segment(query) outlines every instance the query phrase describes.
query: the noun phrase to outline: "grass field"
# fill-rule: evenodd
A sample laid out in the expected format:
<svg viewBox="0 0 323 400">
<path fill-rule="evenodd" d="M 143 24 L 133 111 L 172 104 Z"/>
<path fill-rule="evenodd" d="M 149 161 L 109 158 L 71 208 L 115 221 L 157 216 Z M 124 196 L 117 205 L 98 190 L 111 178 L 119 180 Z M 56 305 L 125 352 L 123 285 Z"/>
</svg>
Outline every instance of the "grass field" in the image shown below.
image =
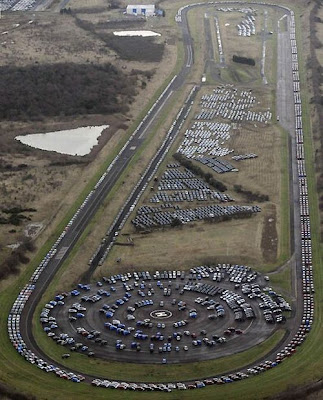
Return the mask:
<svg viewBox="0 0 323 400">
<path fill-rule="evenodd" d="M 285 294 L 290 297 L 291 295 L 291 269 L 290 265 L 286 265 L 288 266 L 284 266 L 282 271 L 275 273 L 271 274 L 270 277 L 270 285 L 276 288 L 280 291 L 285 295 Z"/>
<path fill-rule="evenodd" d="M 157 393 L 148 393 L 112 392 L 102 389 L 93 389 L 85 385 L 76 385 L 59 379 L 41 372 L 21 359 L 11 345 L 6 334 L 6 318 L 12 302 L 19 290 L 37 263 L 36 259 L 11 285 L 8 289 L 1 290 L 0 301 L 2 308 L 0 315 L 0 345 L 2 350 L 0 357 L 0 379 L 7 385 L 29 394 L 33 395 L 40 399 L 87 399 L 92 396 L 99 400 L 110 396 L 116 399 L 139 399 L 145 398 L 162 399 L 191 399 L 196 398 L 197 392 L 174 392 L 169 394 Z M 207 387 L 201 393 L 204 399 L 261 399 L 287 389 L 292 393 L 296 384 L 301 385 L 321 378 L 323 346 L 322 339 L 322 313 L 323 295 L 321 290 L 317 290 L 315 297 L 315 324 L 306 342 L 291 359 L 286 360 L 281 366 L 262 375 L 231 385 L 225 385 L 221 387 Z M 311 206 L 311 214 L 313 251 L 313 262 L 316 288 L 321 288 L 323 284 L 323 248 L 320 244 L 319 231 L 319 221 L 317 217 L 317 198 L 315 186 L 312 144 L 310 135 L 307 135 L 305 140 L 309 190 Z M 304 122 L 306 132 L 310 132 L 310 123 L 307 105 L 307 94 L 305 89 L 302 93 Z M 288 275 L 288 269 L 284 269 L 277 280 L 277 285 L 282 285 L 281 279 L 285 281 Z M 237 354 L 235 362 L 232 358 L 229 362 L 245 363 L 245 356 Z M 299 12 L 297 12 L 298 36 L 298 42 L 300 46 L 301 38 Z M 306 87 L 304 66 L 301 69 L 302 89 Z M 215 371 L 225 371 L 227 359 L 224 359 L 221 368 Z M 135 372 L 133 367 L 129 365 L 129 374 L 138 373 L 139 367 Z M 165 368 L 153 372 L 160 376 L 165 373 Z M 272 337 L 268 348 L 273 345 L 277 337 Z M 59 357 L 58 346 L 51 350 Z M 81 365 L 82 360 L 70 360 Z M 248 353 L 247 357 L 251 360 L 253 356 Z M 286 286 L 281 288 L 288 291 L 289 287 Z M 305 65 L 305 61 L 301 59 L 301 65 Z M 203 363 L 201 363 L 197 368 L 203 368 Z M 92 367 L 100 369 L 98 365 Z M 177 375 L 179 371 L 172 371 Z M 46 249 L 42 248 L 43 255 Z M 276 156 L 280 158 L 279 151 Z M 299 47 L 299 53 L 303 52 Z M 116 369 L 116 375 L 120 372 Z M 40 341 L 47 338 L 43 337 Z M 59 232 L 58 228 L 55 232 Z"/>
</svg>

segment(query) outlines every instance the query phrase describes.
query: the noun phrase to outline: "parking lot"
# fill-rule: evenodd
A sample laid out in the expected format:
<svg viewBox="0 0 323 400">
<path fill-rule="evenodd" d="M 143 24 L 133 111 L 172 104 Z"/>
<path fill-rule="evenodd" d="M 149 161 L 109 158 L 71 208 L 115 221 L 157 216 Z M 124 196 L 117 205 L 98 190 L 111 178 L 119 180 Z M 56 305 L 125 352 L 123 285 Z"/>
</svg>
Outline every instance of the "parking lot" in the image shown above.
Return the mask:
<svg viewBox="0 0 323 400">
<path fill-rule="evenodd" d="M 58 344 L 66 348 L 65 358 L 73 356 L 73 352 L 79 352 L 87 356 L 141 363 L 176 363 L 215 358 L 241 351 L 262 342 L 281 324 L 285 322 L 285 311 L 291 311 L 290 307 L 283 297 L 269 288 L 267 280 L 249 267 L 241 265 L 220 264 L 215 266 L 203 266 L 192 268 L 189 272 L 177 271 L 136 272 L 104 277 L 94 285 L 79 284 L 77 288 L 68 293 L 61 293 L 44 306 L 39 319 L 46 334 Z"/>
<path fill-rule="evenodd" d="M 272 118 L 272 114 L 270 110 L 260 110 L 258 105 L 259 101 L 251 90 L 239 89 L 230 84 L 216 86 L 211 93 L 206 93 L 202 95 L 199 103 L 199 109 L 196 113 L 192 125 L 185 131 L 183 139 L 177 151 L 189 158 L 213 158 L 219 162 L 227 163 L 224 159 L 218 160 L 214 157 L 223 157 L 236 151 L 232 147 L 232 139 L 234 135 L 233 124 L 237 125 L 242 123 L 259 124 L 259 129 L 267 124 Z M 228 169 L 219 169 L 215 172 L 226 172 L 235 169 L 232 167 Z"/>
<path fill-rule="evenodd" d="M 250 216 L 261 211 L 260 206 L 220 205 L 218 203 L 224 203 L 233 202 L 234 198 L 228 194 L 212 190 L 208 184 L 203 180 L 199 178 L 189 170 L 181 167 L 180 163 L 170 163 L 162 174 L 160 180 L 156 176 L 157 190 L 149 199 L 149 205 L 145 204 L 138 208 L 135 218 L 130 222 L 138 229 L 170 226 L 178 221 L 182 224 L 201 220 L 218 221 L 235 217 L 241 217 Z M 212 167 L 213 170 L 219 173 L 230 171 L 233 167 L 227 162 L 223 160 L 216 162 L 216 160 L 209 157 L 203 157 L 196 159 L 203 164 Z M 200 207 L 199 203 L 207 203 Z"/>
<path fill-rule="evenodd" d="M 9 10 L 12 11 L 26 11 L 31 9 L 35 6 L 36 0 L 2 0 L 1 3 L 1 7 L 3 11 Z"/>
</svg>

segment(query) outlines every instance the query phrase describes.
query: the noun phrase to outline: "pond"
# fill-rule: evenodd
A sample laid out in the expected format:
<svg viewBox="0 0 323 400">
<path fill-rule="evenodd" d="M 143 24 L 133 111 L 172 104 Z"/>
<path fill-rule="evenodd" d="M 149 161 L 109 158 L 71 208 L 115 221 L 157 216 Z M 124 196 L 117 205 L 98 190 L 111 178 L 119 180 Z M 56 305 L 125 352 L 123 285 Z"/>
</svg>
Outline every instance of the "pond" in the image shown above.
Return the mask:
<svg viewBox="0 0 323 400">
<path fill-rule="evenodd" d="M 145 37 L 156 36 L 161 36 L 161 34 L 152 31 L 144 30 L 140 30 L 136 31 L 117 31 L 113 32 L 114 35 L 119 36 L 141 36 Z"/>
<path fill-rule="evenodd" d="M 91 126 L 75 128 L 76 129 L 65 130 L 43 133 L 31 134 L 15 137 L 15 139 L 28 146 L 39 149 L 50 151 L 54 151 L 63 154 L 83 156 L 89 153 L 94 146 L 98 144 L 98 139 L 104 129 L 108 128 L 110 125 L 103 125 L 99 126 Z"/>
</svg>

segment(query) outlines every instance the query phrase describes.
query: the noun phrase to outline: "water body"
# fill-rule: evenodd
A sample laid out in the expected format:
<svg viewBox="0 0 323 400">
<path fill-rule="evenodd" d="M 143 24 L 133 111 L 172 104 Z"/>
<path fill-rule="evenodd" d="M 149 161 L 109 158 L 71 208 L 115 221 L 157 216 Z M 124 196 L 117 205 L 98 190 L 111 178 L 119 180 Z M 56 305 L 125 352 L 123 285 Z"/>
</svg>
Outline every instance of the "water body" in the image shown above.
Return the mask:
<svg viewBox="0 0 323 400">
<path fill-rule="evenodd" d="M 162 35 L 156 32 L 145 30 L 139 30 L 137 31 L 117 31 L 113 32 L 114 35 L 119 36 L 141 36 L 145 37 L 154 36 L 160 36 Z"/>
<path fill-rule="evenodd" d="M 90 126 L 67 130 L 57 131 L 45 133 L 31 134 L 15 137 L 15 139 L 28 146 L 39 149 L 50 151 L 54 151 L 63 154 L 83 156 L 89 153 L 94 146 L 98 144 L 98 139 L 104 129 L 108 128 L 110 125 L 102 125 L 100 126 Z"/>
</svg>

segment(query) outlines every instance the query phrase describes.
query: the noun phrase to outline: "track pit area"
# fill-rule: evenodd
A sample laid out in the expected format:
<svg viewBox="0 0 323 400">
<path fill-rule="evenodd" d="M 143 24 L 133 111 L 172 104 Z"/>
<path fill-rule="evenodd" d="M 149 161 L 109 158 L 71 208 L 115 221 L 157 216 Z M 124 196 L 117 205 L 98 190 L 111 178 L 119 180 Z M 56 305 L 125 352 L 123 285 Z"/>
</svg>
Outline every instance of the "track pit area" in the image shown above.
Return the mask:
<svg viewBox="0 0 323 400">
<path fill-rule="evenodd" d="M 270 336 L 285 319 L 281 320 L 283 303 L 280 296 L 268 287 L 268 282 L 248 267 L 225 264 L 211 267 L 198 267 L 189 271 L 138 272 L 102 278 L 100 282 L 88 285 L 80 284 L 72 292 L 59 294 L 45 306 L 40 317 L 43 328 L 51 338 L 61 345 L 72 355 L 74 350 L 87 355 L 111 360 L 140 363 L 170 363 L 190 362 L 227 356 L 247 349 L 260 343 Z M 271 322 L 267 320 L 269 314 L 274 318 Z"/>
</svg>

